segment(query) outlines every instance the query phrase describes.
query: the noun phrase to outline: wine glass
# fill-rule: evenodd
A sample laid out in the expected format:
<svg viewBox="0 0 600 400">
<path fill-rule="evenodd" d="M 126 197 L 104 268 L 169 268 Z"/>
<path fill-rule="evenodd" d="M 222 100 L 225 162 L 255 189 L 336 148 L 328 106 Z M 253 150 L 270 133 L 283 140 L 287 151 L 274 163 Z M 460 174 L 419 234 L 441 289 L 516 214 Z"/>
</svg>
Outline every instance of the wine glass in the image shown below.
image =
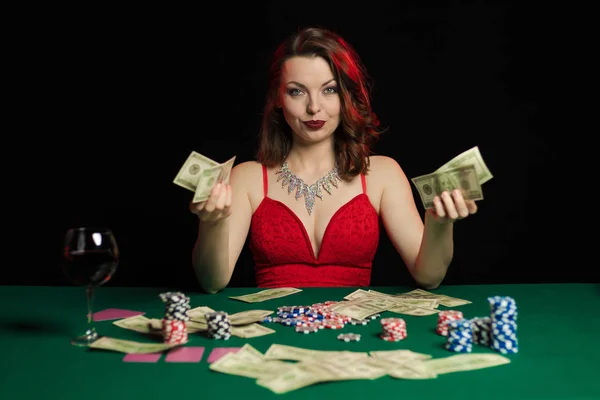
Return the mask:
<svg viewBox="0 0 600 400">
<path fill-rule="evenodd" d="M 74 285 L 86 287 L 87 299 L 87 329 L 85 333 L 71 340 L 71 344 L 78 346 L 87 346 L 99 338 L 93 324 L 92 302 L 94 289 L 110 280 L 116 269 L 119 262 L 119 249 L 112 231 L 106 228 L 80 227 L 68 229 L 65 236 L 63 259 L 63 271 L 66 276 Z"/>
</svg>

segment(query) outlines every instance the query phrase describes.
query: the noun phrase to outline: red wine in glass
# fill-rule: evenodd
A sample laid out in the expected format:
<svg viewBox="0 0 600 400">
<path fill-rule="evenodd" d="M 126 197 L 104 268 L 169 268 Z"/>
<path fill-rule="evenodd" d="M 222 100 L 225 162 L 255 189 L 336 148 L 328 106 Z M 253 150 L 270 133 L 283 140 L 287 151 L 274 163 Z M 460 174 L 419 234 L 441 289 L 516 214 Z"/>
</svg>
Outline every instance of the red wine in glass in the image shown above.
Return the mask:
<svg viewBox="0 0 600 400">
<path fill-rule="evenodd" d="M 98 339 L 98 335 L 93 325 L 93 314 L 92 310 L 93 290 L 109 281 L 115 272 L 119 262 L 119 250 L 114 235 L 110 229 L 104 228 L 81 227 L 69 229 L 65 236 L 65 245 L 63 255 L 63 271 L 66 277 L 75 285 L 85 287 L 87 292 L 88 320 L 88 328 L 85 333 L 71 340 L 72 345 L 86 346 Z"/>
</svg>

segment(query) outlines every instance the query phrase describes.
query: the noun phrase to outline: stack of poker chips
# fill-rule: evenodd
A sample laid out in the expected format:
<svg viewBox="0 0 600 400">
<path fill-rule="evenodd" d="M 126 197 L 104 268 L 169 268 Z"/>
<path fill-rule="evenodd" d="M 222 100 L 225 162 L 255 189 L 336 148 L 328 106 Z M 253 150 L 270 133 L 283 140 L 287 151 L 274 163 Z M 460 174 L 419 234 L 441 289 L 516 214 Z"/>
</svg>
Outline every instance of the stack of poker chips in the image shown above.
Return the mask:
<svg viewBox="0 0 600 400">
<path fill-rule="evenodd" d="M 468 353 L 472 352 L 473 344 L 473 334 L 471 321 L 464 319 L 457 320 L 451 320 L 446 323 L 447 329 L 447 341 L 445 346 L 448 350 L 460 353 Z"/>
<path fill-rule="evenodd" d="M 165 312 L 162 321 L 162 332 L 164 344 L 180 344 L 188 342 L 187 322 L 190 319 L 186 312 L 190 309 L 190 298 L 179 292 L 168 292 L 160 294 L 161 299 L 165 304 Z"/>
<path fill-rule="evenodd" d="M 473 343 L 478 344 L 485 346 L 491 346 L 492 322 L 491 317 L 475 317 L 470 320 L 472 328 L 473 336 Z"/>
<path fill-rule="evenodd" d="M 490 347 L 494 350 L 504 354 L 518 353 L 517 326 L 517 307 L 514 299 L 506 296 L 494 296 L 488 298 L 491 310 L 490 316 L 491 320 L 491 340 Z"/>
<path fill-rule="evenodd" d="M 447 322 L 454 321 L 464 319 L 462 311 L 450 310 L 445 310 L 438 313 L 438 321 L 436 330 L 437 334 L 444 336 L 448 336 L 448 327 Z"/>
<path fill-rule="evenodd" d="M 207 335 L 209 338 L 227 340 L 231 337 L 231 324 L 229 319 L 229 315 L 223 311 L 216 311 L 214 312 L 210 312 L 205 314 L 205 318 L 207 323 Z"/>
<path fill-rule="evenodd" d="M 381 334 L 380 333 L 380 338 L 386 341 L 390 341 L 395 342 L 403 340 L 407 337 L 407 332 L 406 323 L 404 319 L 400 318 L 395 318 L 392 317 L 388 318 L 381 318 L 381 325 L 383 330 Z"/>
</svg>

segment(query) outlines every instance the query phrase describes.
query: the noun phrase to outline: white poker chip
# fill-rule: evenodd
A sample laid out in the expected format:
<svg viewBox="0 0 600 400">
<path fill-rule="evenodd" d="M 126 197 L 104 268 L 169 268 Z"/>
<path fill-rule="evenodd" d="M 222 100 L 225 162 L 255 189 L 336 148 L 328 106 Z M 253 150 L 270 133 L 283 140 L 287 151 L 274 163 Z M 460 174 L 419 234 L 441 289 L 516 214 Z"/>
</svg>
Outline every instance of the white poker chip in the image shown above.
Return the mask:
<svg viewBox="0 0 600 400">
<path fill-rule="evenodd" d="M 337 335 L 337 338 L 346 342 L 355 341 L 360 341 L 361 336 L 360 334 L 350 333 L 345 333 Z"/>
</svg>

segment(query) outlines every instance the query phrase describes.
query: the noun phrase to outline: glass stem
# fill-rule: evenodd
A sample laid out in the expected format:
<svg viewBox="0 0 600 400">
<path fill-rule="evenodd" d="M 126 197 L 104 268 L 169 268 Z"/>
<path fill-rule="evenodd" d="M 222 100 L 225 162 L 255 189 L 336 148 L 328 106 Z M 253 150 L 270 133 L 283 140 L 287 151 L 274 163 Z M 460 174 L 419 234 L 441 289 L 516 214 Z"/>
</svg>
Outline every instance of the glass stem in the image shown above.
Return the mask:
<svg viewBox="0 0 600 400">
<path fill-rule="evenodd" d="M 89 332 L 93 332 L 94 331 L 93 318 L 93 287 L 89 285 L 86 289 L 87 298 L 88 316 L 88 328 Z"/>
</svg>

